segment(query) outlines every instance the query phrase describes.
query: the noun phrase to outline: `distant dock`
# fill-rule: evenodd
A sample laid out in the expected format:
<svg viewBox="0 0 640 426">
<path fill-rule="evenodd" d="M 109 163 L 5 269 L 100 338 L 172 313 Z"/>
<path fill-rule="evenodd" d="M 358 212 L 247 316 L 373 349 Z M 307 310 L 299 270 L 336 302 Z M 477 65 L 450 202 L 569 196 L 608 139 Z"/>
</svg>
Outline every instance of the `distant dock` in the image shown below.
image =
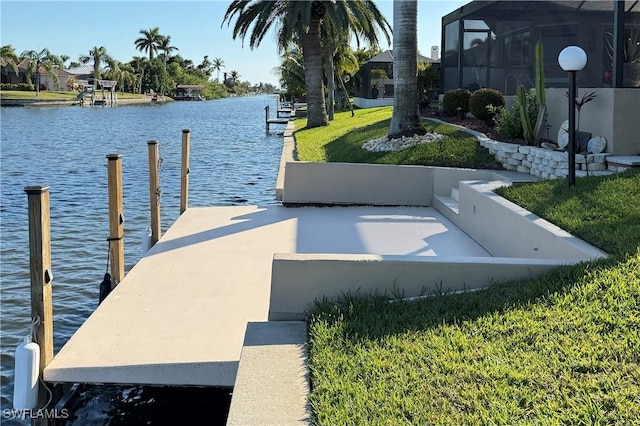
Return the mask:
<svg viewBox="0 0 640 426">
<path fill-rule="evenodd" d="M 265 106 L 265 117 L 266 131 L 268 132 L 271 124 L 284 125 L 288 123 L 291 118 L 295 116 L 295 110 L 293 104 L 287 103 L 281 103 L 279 100 L 277 106 L 276 118 L 270 118 L 270 105 Z M 286 116 L 281 118 L 281 115 Z"/>
</svg>

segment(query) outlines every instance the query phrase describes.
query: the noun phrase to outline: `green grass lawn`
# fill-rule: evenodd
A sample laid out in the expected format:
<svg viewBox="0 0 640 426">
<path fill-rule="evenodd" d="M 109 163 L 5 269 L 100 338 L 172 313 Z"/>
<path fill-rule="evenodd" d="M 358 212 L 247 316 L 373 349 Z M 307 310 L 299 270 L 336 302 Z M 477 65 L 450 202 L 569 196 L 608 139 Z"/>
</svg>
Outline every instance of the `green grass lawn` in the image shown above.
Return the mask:
<svg viewBox="0 0 640 426">
<path fill-rule="evenodd" d="M 388 164 L 423 165 L 499 169 L 503 168 L 487 150 L 479 145 L 475 137 L 453 127 L 426 120 L 422 121 L 428 131 L 446 135 L 442 142 L 422 144 L 399 151 L 391 152 L 370 152 L 361 148 L 366 141 L 388 135 L 392 111 L 391 106 L 357 110 L 355 117 L 351 117 L 350 112 L 337 113 L 329 126 L 310 129 L 303 128 L 307 119 L 296 119 L 296 148 L 299 161 L 326 162 L 342 162 Z"/>
<path fill-rule="evenodd" d="M 439 295 L 418 301 L 389 303 L 385 297 L 348 295 L 338 302 L 320 302 L 311 310 L 308 321 L 313 418 L 317 425 L 566 425 L 640 425 L 640 227 L 640 172 L 635 171 L 613 176 L 578 179 L 575 188 L 568 188 L 564 179 L 515 186 L 498 191 L 506 197 L 613 254 L 611 258 L 558 268 L 535 279 L 497 284 L 485 290 L 457 295 Z"/>
</svg>

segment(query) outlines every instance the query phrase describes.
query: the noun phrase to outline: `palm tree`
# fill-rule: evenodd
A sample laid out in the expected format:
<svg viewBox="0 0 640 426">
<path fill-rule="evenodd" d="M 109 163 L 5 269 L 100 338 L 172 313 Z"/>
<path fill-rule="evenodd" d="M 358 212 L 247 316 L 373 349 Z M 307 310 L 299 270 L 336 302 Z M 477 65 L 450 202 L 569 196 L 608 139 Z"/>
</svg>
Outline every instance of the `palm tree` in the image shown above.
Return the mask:
<svg viewBox="0 0 640 426">
<path fill-rule="evenodd" d="M 106 48 L 102 46 L 97 48 L 97 46 L 90 50 L 88 55 L 79 56 L 81 57 L 79 59 L 82 64 L 86 64 L 93 61 L 94 88 L 97 87 L 97 83 L 101 76 L 101 66 L 103 62 L 108 64 L 110 63 L 114 63 L 114 61 L 107 53 Z"/>
<path fill-rule="evenodd" d="M 415 134 L 422 134 L 426 132 L 420 121 L 417 96 L 417 0 L 394 0 L 393 19 L 394 32 L 393 49 L 394 89 L 394 106 L 389 134 L 389 138 L 397 138 L 403 136 L 411 136 Z"/>
<path fill-rule="evenodd" d="M 59 86 L 59 81 L 58 76 L 55 70 L 55 65 L 57 64 L 58 60 L 46 47 L 39 52 L 33 50 L 22 52 L 21 57 L 30 59 L 26 75 L 27 82 L 31 82 L 31 77 L 35 71 L 36 77 L 36 96 L 39 96 L 40 86 L 40 71 L 42 67 L 52 79 L 57 89 Z"/>
<path fill-rule="evenodd" d="M 371 0 L 340 0 L 326 1 L 318 0 L 306 1 L 284 0 L 255 0 L 249 1 L 233 0 L 227 10 L 222 22 L 230 24 L 235 17 L 236 21 L 233 30 L 233 39 L 239 37 L 243 39 L 250 33 L 250 49 L 258 46 L 274 23 L 278 26 L 277 36 L 279 49 L 284 50 L 290 41 L 295 39 L 299 40 L 305 64 L 305 80 L 308 110 L 307 127 L 316 127 L 328 124 L 324 95 L 322 60 L 322 51 L 320 25 L 323 20 L 330 20 L 338 30 L 351 27 L 352 22 L 362 22 L 362 27 L 374 28 L 378 22 L 387 22 Z"/>
<path fill-rule="evenodd" d="M 217 81 L 219 81 L 220 73 L 221 69 L 224 68 L 224 62 L 222 58 L 216 57 L 213 62 L 212 66 L 213 70 L 217 71 Z"/>
<path fill-rule="evenodd" d="M 229 74 L 229 79 L 232 83 L 232 85 L 234 85 L 239 81 L 240 75 L 237 70 L 231 70 Z"/>
<path fill-rule="evenodd" d="M 171 45 L 171 36 L 167 35 L 168 36 L 160 36 L 162 37 L 160 42 L 157 47 L 157 49 L 163 52 L 164 61 L 165 65 L 166 65 L 169 53 L 180 50 L 176 47 Z"/>
<path fill-rule="evenodd" d="M 131 64 L 127 63 L 122 63 L 119 68 L 120 70 L 121 92 L 124 92 L 125 86 L 129 87 L 132 93 L 135 82 L 136 75 L 135 70 Z"/>
<path fill-rule="evenodd" d="M 344 46 L 349 46 L 349 39 L 350 33 L 354 35 L 359 48 L 360 43 L 360 38 L 364 38 L 370 46 L 377 48 L 379 43 L 378 36 L 376 28 L 368 24 L 371 19 L 363 18 L 361 19 L 351 16 L 347 26 L 339 26 L 334 24 L 330 19 L 324 20 L 321 28 L 322 32 L 324 59 L 326 72 L 325 73 L 328 84 L 328 111 L 329 119 L 333 121 L 334 108 L 335 76 L 340 74 L 336 70 L 335 57 L 340 48 L 344 54 Z M 372 18 L 382 29 L 386 37 L 388 43 L 390 43 L 390 38 L 387 29 L 386 20 L 380 15 L 380 22 L 374 15 Z"/>
<path fill-rule="evenodd" d="M 304 68 L 302 55 L 296 45 L 292 44 L 283 54 L 281 60 L 281 65 L 273 70 L 279 77 L 280 84 L 292 98 L 301 97 L 305 91 Z"/>
<path fill-rule="evenodd" d="M 147 66 L 149 62 L 145 57 L 134 56 L 130 62 L 130 64 L 135 71 L 138 78 L 138 93 L 142 93 L 142 82 L 144 77 L 144 73 Z"/>
<path fill-rule="evenodd" d="M 0 60 L 3 66 L 12 70 L 17 76 L 19 73 L 18 67 L 19 59 L 15 52 L 14 48 L 10 45 L 7 45 L 0 47 Z"/>
<path fill-rule="evenodd" d="M 159 49 L 164 37 L 159 33 L 159 27 L 155 27 L 148 30 L 140 30 L 139 33 L 143 35 L 143 36 L 134 41 L 136 48 L 140 51 L 147 52 L 149 56 L 149 60 L 153 59 L 154 55 Z"/>
<path fill-rule="evenodd" d="M 61 63 L 61 67 L 63 70 L 66 66 L 66 62 L 70 59 L 70 56 L 64 54 L 59 56 Z"/>
</svg>

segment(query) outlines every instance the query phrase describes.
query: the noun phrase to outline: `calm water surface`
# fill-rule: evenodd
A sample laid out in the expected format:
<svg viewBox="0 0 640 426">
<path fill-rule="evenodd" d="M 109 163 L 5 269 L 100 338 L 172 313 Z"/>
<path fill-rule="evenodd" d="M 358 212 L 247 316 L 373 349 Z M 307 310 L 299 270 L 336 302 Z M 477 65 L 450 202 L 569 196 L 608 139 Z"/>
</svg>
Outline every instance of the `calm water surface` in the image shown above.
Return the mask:
<svg viewBox="0 0 640 426">
<path fill-rule="evenodd" d="M 179 215 L 180 165 L 182 129 L 191 129 L 191 149 L 189 206 L 275 204 L 275 183 L 282 143 L 281 136 L 273 132 L 284 129 L 273 127 L 270 134 L 265 134 L 264 107 L 268 105 L 275 111 L 275 96 L 258 96 L 202 102 L 177 102 L 161 105 L 80 108 L 71 107 L 1 108 L 1 176 L 0 230 L 1 328 L 1 410 L 12 408 L 14 351 L 21 338 L 29 333 L 30 319 L 27 199 L 23 187 L 31 185 L 50 185 L 55 352 L 61 347 L 97 306 L 98 288 L 106 268 L 108 221 L 106 153 L 122 153 L 125 230 L 125 262 L 127 272 L 141 257 L 142 237 L 149 225 L 149 211 L 147 141 L 158 140 L 163 161 L 160 174 L 162 227 L 164 232 Z M 160 390 L 151 388 L 91 387 L 83 390 L 75 424 L 163 424 L 171 415 L 166 407 L 177 407 L 182 419 L 187 411 L 196 413 L 198 401 L 228 400 L 228 392 L 188 390 Z M 195 418 L 215 418 L 216 414 L 210 411 Z M 20 424 L 3 418 L 2 424 Z"/>
</svg>

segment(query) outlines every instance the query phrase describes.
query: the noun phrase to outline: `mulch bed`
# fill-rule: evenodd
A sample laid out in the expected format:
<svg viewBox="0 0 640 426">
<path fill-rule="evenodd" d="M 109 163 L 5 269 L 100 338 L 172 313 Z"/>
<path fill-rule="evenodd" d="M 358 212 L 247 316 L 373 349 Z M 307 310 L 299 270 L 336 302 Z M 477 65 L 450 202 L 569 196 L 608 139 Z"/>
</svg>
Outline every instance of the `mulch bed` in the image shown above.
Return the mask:
<svg viewBox="0 0 640 426">
<path fill-rule="evenodd" d="M 462 126 L 482 133 L 493 140 L 523 145 L 527 145 L 527 142 L 523 139 L 519 139 L 511 140 L 504 137 L 497 133 L 494 128 L 490 126 L 485 122 L 472 117 L 461 118 L 456 115 L 449 115 L 436 108 L 430 107 L 420 107 L 420 116 L 426 118 L 435 118 L 450 123 Z"/>
</svg>

